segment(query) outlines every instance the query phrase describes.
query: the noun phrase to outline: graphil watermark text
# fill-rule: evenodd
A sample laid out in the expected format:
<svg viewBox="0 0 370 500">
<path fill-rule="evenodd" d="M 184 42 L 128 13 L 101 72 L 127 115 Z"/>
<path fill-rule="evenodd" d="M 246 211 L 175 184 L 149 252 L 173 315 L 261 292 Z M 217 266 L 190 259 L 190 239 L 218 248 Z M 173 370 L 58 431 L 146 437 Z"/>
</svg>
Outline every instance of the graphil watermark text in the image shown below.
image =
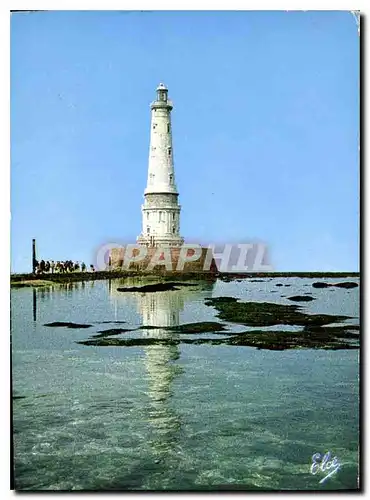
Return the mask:
<svg viewBox="0 0 370 500">
<path fill-rule="evenodd" d="M 269 260 L 267 245 L 261 243 L 241 243 L 211 244 L 205 245 L 186 243 L 179 247 L 160 246 L 150 247 L 133 244 L 122 245 L 114 242 L 110 242 L 99 247 L 96 253 L 96 270 L 129 270 L 135 268 L 149 272 L 159 268 L 171 272 L 185 272 L 189 270 L 201 272 L 207 272 L 212 271 L 238 273 L 253 272 L 269 272 L 274 270 Z"/>
</svg>

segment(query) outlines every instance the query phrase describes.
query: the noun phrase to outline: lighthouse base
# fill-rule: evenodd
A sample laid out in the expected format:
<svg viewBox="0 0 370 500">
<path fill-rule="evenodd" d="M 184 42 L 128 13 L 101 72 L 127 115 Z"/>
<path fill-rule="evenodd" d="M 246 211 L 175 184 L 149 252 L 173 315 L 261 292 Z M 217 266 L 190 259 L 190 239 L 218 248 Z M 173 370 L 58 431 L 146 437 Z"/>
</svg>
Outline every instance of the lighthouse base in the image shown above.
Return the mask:
<svg viewBox="0 0 370 500">
<path fill-rule="evenodd" d="M 148 236 L 140 235 L 137 239 L 137 244 L 141 246 L 157 248 L 160 247 L 181 247 L 184 243 L 184 238 L 180 237 L 172 236 Z"/>
<path fill-rule="evenodd" d="M 191 257 L 184 259 L 185 254 L 180 247 L 160 246 L 153 247 L 148 245 L 142 253 L 137 247 L 133 252 L 130 247 L 128 256 L 125 247 L 111 249 L 110 256 L 111 270 L 123 270 L 136 271 L 145 274 L 167 274 L 198 273 L 205 274 L 218 272 L 217 266 L 213 256 L 212 249 L 206 248 L 201 248 L 200 256 L 195 260 L 191 260 Z"/>
</svg>

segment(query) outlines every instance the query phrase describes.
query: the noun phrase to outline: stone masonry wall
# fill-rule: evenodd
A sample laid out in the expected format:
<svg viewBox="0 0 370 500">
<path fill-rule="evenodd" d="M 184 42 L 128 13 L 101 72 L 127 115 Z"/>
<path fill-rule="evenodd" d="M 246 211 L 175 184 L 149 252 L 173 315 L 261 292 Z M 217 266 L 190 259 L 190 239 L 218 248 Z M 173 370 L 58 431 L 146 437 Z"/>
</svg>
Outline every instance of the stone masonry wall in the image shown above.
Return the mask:
<svg viewBox="0 0 370 500">
<path fill-rule="evenodd" d="M 208 273 L 206 272 L 213 273 L 218 272 L 215 260 L 211 258 L 209 266 L 204 270 L 204 264 L 209 250 L 206 248 L 202 248 L 202 254 L 196 261 L 190 262 L 185 262 L 182 270 L 177 271 L 177 267 L 181 249 L 177 247 L 161 249 L 152 247 L 148 247 L 146 256 L 141 260 L 137 262 L 130 262 L 129 266 L 124 269 L 146 272 L 166 272 L 187 273 L 191 272 Z M 117 269 L 121 269 L 124 263 L 125 252 L 126 248 L 116 248 L 111 250 L 111 267 L 113 270 Z M 164 252 L 169 252 L 171 259 L 171 270 L 167 269 L 166 268 L 164 259 L 160 260 L 163 265 L 159 264 L 150 269 L 150 263 L 154 257 L 155 262 L 159 260 L 155 258 L 155 254 L 158 256 L 157 252 L 163 253 Z M 138 249 L 133 255 L 138 255 Z M 130 253 L 132 256 L 132 249 Z"/>
</svg>

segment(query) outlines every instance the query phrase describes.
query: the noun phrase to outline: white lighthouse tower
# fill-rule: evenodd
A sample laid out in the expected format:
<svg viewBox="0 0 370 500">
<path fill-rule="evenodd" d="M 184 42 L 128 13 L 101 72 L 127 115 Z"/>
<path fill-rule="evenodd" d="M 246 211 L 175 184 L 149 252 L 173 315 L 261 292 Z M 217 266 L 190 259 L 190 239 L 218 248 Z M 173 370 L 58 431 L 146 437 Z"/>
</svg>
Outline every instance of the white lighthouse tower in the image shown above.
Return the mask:
<svg viewBox="0 0 370 500">
<path fill-rule="evenodd" d="M 172 138 L 171 117 L 172 103 L 168 99 L 168 90 L 162 82 L 157 88 L 157 99 L 151 103 L 151 121 L 150 144 L 148 172 L 147 186 L 144 192 L 145 201 L 142 207 L 142 232 L 137 239 L 138 244 L 153 247 L 180 247 L 185 240 L 180 236 L 180 206 L 178 202 L 178 193 L 175 181 Z"/>
</svg>

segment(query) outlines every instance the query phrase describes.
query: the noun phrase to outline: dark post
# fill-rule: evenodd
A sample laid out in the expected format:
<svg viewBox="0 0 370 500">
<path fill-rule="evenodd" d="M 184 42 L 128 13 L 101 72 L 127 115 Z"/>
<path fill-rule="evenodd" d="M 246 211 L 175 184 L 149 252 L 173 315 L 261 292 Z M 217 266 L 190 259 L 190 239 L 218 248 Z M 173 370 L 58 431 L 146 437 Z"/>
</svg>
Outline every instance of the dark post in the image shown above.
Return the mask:
<svg viewBox="0 0 370 500">
<path fill-rule="evenodd" d="M 37 301 L 36 290 L 33 286 L 33 321 L 36 321 L 37 317 Z"/>
<path fill-rule="evenodd" d="M 34 239 L 32 239 L 32 271 L 34 275 L 36 271 L 36 240 Z"/>
</svg>

